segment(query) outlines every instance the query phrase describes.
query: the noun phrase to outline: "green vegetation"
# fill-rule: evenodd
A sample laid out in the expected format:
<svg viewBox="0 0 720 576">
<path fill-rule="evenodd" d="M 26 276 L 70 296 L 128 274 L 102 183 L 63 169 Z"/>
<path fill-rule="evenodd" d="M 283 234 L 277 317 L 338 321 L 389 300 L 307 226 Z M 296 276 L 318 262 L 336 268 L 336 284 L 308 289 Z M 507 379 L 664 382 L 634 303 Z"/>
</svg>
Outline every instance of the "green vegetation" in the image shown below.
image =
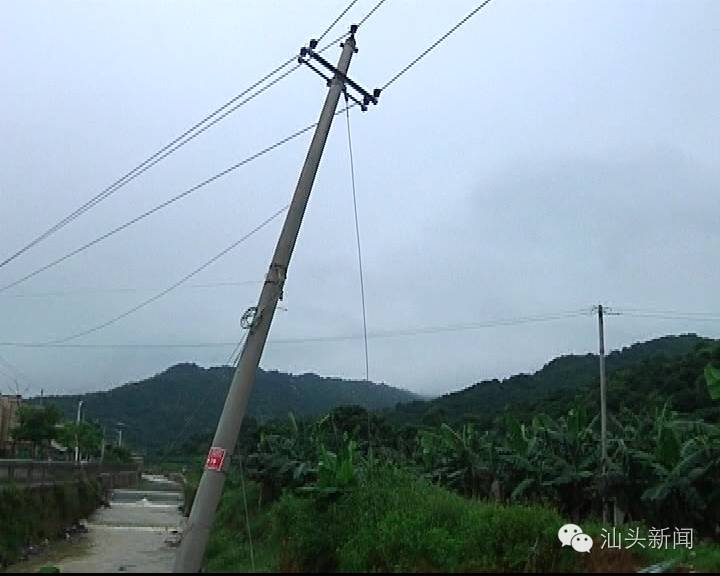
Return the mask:
<svg viewBox="0 0 720 576">
<path fill-rule="evenodd" d="M 342 431 L 361 414 L 360 409 L 340 409 L 317 421 L 300 423 L 291 418 L 283 428 L 277 423 L 267 437 L 261 430 L 257 451 L 245 457 L 245 498 L 238 465 L 231 471 L 207 552 L 207 568 L 211 571 L 279 570 L 294 571 L 557 571 L 608 568 L 594 556 L 586 558 L 558 545 L 557 529 L 571 519 L 582 524 L 600 547 L 600 504 L 595 424 L 579 411 L 558 420 L 539 415 L 531 424 L 508 423 L 503 434 L 475 433 L 470 425 L 458 431 L 446 425 L 422 431 L 411 454 L 386 445 L 369 447 L 364 433 Z M 668 412 L 645 418 L 636 415 L 623 438 L 614 437 L 616 448 L 626 441 L 641 419 L 655 426 L 637 457 L 649 466 L 623 475 L 626 455 L 614 451 L 608 493 L 612 498 L 631 490 L 639 495 L 631 510 L 638 520 L 627 526 L 665 525 L 670 516 L 675 526 L 693 526 L 696 539 L 712 536 L 720 521 L 720 508 L 715 500 L 720 482 L 720 428 L 704 425 L 698 430 Z M 637 549 L 615 558 L 614 550 L 600 557 L 628 570 L 669 559 L 707 570 L 720 570 L 719 546 L 696 540 L 694 551 Z M 703 437 L 703 458 L 690 458 L 692 450 L 674 466 L 691 467 L 670 476 L 689 479 L 680 487 L 668 486 L 667 468 L 652 460 L 670 455 L 664 430 L 671 430 L 692 447 Z M 246 523 L 246 512 L 253 541 L 252 553 Z"/>
<path fill-rule="evenodd" d="M 248 417 L 243 425 L 230 475 L 207 550 L 206 567 L 213 571 L 270 570 L 305 571 L 550 571 L 634 569 L 667 559 L 704 570 L 720 570 L 718 545 L 712 541 L 720 530 L 720 404 L 715 397 L 715 380 L 720 362 L 720 344 L 693 336 L 663 338 L 613 353 L 608 358 L 608 474 L 601 473 L 597 359 L 593 355 L 557 358 L 535 374 L 486 383 L 427 402 L 415 402 L 371 412 L 359 405 L 334 406 L 343 393 L 325 399 L 324 415 L 317 417 L 322 385 L 308 384 L 307 398 L 314 395 L 312 410 L 287 418 Z M 158 426 L 174 436 L 171 409 L 181 405 L 194 411 L 198 384 L 191 375 L 220 374 L 184 365 L 181 379 L 173 370 L 123 392 L 123 402 L 137 402 L 129 413 L 147 418 L 146 428 L 138 427 L 148 438 Z M 694 528 L 694 550 L 598 551 L 603 499 L 613 504 L 625 527 L 677 526 Z M 192 501 L 202 461 L 210 444 L 212 423 L 203 407 L 202 423 L 167 456 L 183 456 L 169 465 L 185 474 L 188 502 Z M 570 520 L 583 526 L 596 540 L 594 552 L 585 556 L 558 545 L 557 529 Z M 175 385 L 161 414 L 148 415 L 144 403 Z M 210 393 L 221 398 L 228 384 L 218 380 Z M 289 393 L 282 383 L 272 392 L 273 399 Z M 285 398 L 278 406 L 293 406 L 294 400 Z"/>
<path fill-rule="evenodd" d="M 401 471 L 390 468 L 376 470 L 363 481 L 333 500 L 285 495 L 273 509 L 275 542 L 280 550 L 279 568 L 285 570 L 316 571 L 492 571 L 552 571 L 571 564 L 573 559 L 557 546 L 557 528 L 563 521 L 557 512 L 537 506 L 506 506 L 475 501 L 469 502 L 461 497 Z"/>
<path fill-rule="evenodd" d="M 193 364 L 178 364 L 159 374 L 143 381 L 126 384 L 109 391 L 91 393 L 80 396 L 46 397 L 44 401 L 58 406 L 66 418 L 73 420 L 79 399 L 84 401 L 84 412 L 111 430 L 120 421 L 126 425 L 122 442 L 164 460 L 174 456 L 181 456 L 194 451 L 193 445 L 214 431 L 232 378 L 233 368 L 227 366 L 205 369 Z M 356 404 L 372 409 L 379 409 L 415 399 L 413 394 L 381 384 L 321 377 L 313 374 L 293 375 L 272 371 L 258 370 L 255 386 L 248 410 L 251 417 L 259 421 L 282 417 L 291 411 L 303 417 L 319 415 L 339 405 Z"/>
<path fill-rule="evenodd" d="M 69 447 L 74 447 L 77 443 L 80 452 L 84 457 L 91 456 L 95 457 L 100 455 L 102 440 L 102 431 L 96 423 L 82 422 L 78 423 L 69 421 L 63 424 L 57 435 L 57 439 L 60 444 Z"/>
<path fill-rule="evenodd" d="M 533 570 L 542 571 L 569 569 L 577 565 L 577 557 L 557 545 L 557 528 L 563 520 L 555 511 L 539 506 L 506 506 L 467 500 L 393 467 L 381 467 L 360 481 L 330 497 L 320 491 L 302 491 L 298 494 L 286 493 L 274 505 L 259 505 L 259 485 L 246 483 L 251 535 L 253 539 L 252 556 L 245 519 L 242 490 L 237 471 L 233 473 L 225 491 L 207 550 L 207 571 L 231 571 L 434 571 Z M 512 538 L 497 538 L 497 533 L 514 534 Z"/>
<path fill-rule="evenodd" d="M 88 516 L 99 505 L 101 490 L 96 481 L 79 481 L 54 485 L 23 488 L 11 485 L 0 489 L 0 567 L 17 561 L 24 546 L 47 539 L 52 539 L 62 536 L 64 529 L 80 519 Z"/>
<path fill-rule="evenodd" d="M 107 445 L 104 456 L 103 462 L 107 464 L 127 464 L 132 462 L 132 453 L 127 447 L 114 445 Z"/>
<path fill-rule="evenodd" d="M 55 440 L 62 446 L 72 449 L 77 445 L 83 459 L 100 457 L 102 451 L 103 435 L 100 425 L 96 422 L 77 422 L 68 420 L 62 421 L 63 415 L 59 408 L 53 404 L 35 405 L 30 404 L 21 406 L 18 411 L 18 424 L 12 431 L 14 440 L 32 442 L 32 452 L 25 455 L 26 457 L 43 458 L 48 454 L 51 441 Z M 108 445 L 105 455 L 105 461 L 109 463 L 126 463 L 131 461 L 131 453 L 127 448 Z"/>
<path fill-rule="evenodd" d="M 720 547 L 712 542 L 720 528 L 720 422 L 717 402 L 711 399 L 705 380 L 705 367 L 720 361 L 720 346 L 713 342 L 701 342 L 685 355 L 644 359 L 615 370 L 610 379 L 610 391 L 624 401 L 611 403 L 608 434 L 608 474 L 601 474 L 599 426 L 595 395 L 581 389 L 561 402 L 550 403 L 553 414 L 504 410 L 485 427 L 476 419 L 412 425 L 395 422 L 396 413 L 372 414 L 360 407 L 340 407 L 315 420 L 293 418 L 265 423 L 244 434 L 241 450 L 247 494 L 243 499 L 240 469 L 235 461 L 206 556 L 207 566 L 213 571 L 253 569 L 296 571 L 461 571 L 516 570 L 521 571 L 634 569 L 667 559 L 707 570 L 720 570 Z M 603 497 L 614 503 L 626 526 L 667 526 L 693 528 L 695 540 L 694 550 L 598 550 Z M 569 520 L 581 524 L 596 540 L 595 552 L 584 556 L 558 546 L 557 529 Z M 253 559 L 246 523 L 246 502 L 254 555 Z"/>
<path fill-rule="evenodd" d="M 58 408 L 52 405 L 42 406 L 23 405 L 18 408 L 18 424 L 12 431 L 13 438 L 17 440 L 31 442 L 33 446 L 33 455 L 37 457 L 39 448 L 46 448 L 50 441 L 56 439 L 60 432 L 58 427 L 62 418 L 62 414 Z"/>
<path fill-rule="evenodd" d="M 709 395 L 714 400 L 720 400 L 720 368 L 716 367 L 709 363 L 705 368 L 705 376 Z"/>
<path fill-rule="evenodd" d="M 417 401 L 402 405 L 386 415 L 395 424 L 422 425 L 438 425 L 443 422 L 452 423 L 474 423 L 482 427 L 490 427 L 498 415 L 506 410 L 519 419 L 527 419 L 539 411 L 555 417 L 562 415 L 579 402 L 598 409 L 598 357 L 592 354 L 563 356 L 554 359 L 533 374 L 519 374 L 503 380 L 493 380 L 481 382 L 458 392 L 448 394 L 427 402 Z M 641 409 L 647 399 L 661 403 L 668 398 L 675 397 L 674 408 L 690 413 L 696 405 L 695 392 L 699 394 L 697 398 L 704 407 L 708 395 L 697 389 L 705 387 L 697 380 L 707 361 L 697 355 L 697 350 L 708 350 L 713 341 L 694 335 L 664 337 L 633 345 L 606 355 L 606 367 L 609 378 L 608 401 L 612 409 L 629 400 L 633 409 Z M 666 374 L 668 367 L 674 367 L 675 374 Z M 720 414 L 720 406 L 713 409 L 716 415 Z M 687 381 L 692 372 L 692 382 Z M 676 363 L 684 358 L 687 362 Z"/>
<path fill-rule="evenodd" d="M 338 406 L 356 405 L 373 410 L 382 410 L 390 424 L 415 428 L 446 423 L 453 425 L 472 423 L 481 428 L 490 428 L 500 412 L 508 411 L 519 420 L 529 419 L 539 411 L 558 418 L 579 402 L 591 410 L 597 410 L 597 357 L 592 354 L 558 357 L 532 375 L 517 375 L 502 381 L 494 380 L 479 383 L 464 390 L 429 401 L 421 401 L 408 392 L 377 384 L 320 377 L 313 374 L 295 375 L 259 370 L 243 432 L 245 437 L 251 437 L 259 425 L 284 416 L 291 412 L 302 418 L 320 415 Z M 83 399 L 85 412 L 110 430 L 120 421 L 126 424 L 124 439 L 129 446 L 142 450 L 155 460 L 186 462 L 186 455 L 204 451 L 214 431 L 232 376 L 232 367 L 201 368 L 193 364 L 179 364 L 151 378 L 103 392 L 46 398 L 46 402 L 57 405 L 68 420 L 74 417 L 78 400 Z M 708 398 L 708 388 L 700 380 L 687 387 L 687 372 L 696 372 L 698 357 L 671 376 L 666 368 L 712 342 L 694 335 L 665 337 L 631 346 L 607 355 L 611 409 L 627 391 L 634 410 L 643 407 L 649 393 L 651 401 L 662 404 L 663 399 L 672 398 L 674 409 L 689 413 Z M 718 418 L 720 406 L 708 408 Z"/>
</svg>

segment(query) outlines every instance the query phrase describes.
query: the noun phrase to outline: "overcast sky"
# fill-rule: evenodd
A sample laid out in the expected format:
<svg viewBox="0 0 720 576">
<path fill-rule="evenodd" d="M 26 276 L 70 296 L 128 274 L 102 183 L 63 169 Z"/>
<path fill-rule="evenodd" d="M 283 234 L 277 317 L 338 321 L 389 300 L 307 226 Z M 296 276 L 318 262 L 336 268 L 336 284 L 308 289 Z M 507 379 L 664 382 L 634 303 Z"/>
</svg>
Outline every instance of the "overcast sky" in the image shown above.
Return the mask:
<svg viewBox="0 0 720 576">
<path fill-rule="evenodd" d="M 383 94 L 377 108 L 351 112 L 369 332 L 455 325 L 587 309 L 599 302 L 614 308 L 720 313 L 720 166 L 720 1 L 539 1 L 495 0 Z M 27 243 L 207 114 L 292 55 L 326 28 L 348 1 L 1 1 L 0 15 L 0 260 Z M 0 295 L 0 342 L 42 342 L 82 331 L 115 316 L 180 279 L 283 206 L 292 194 L 310 137 L 308 133 L 102 243 Z M 40 245 L 0 269 L 2 286 L 317 119 L 327 87 L 310 69 L 302 68 Z M 362 326 L 345 122 L 340 115 L 333 126 L 288 275 L 282 310 L 276 314 L 270 340 L 358 335 Z M 597 322 L 589 315 L 548 322 L 369 340 L 370 378 L 429 395 L 458 389 L 483 379 L 536 370 L 555 355 L 597 350 Z M 72 342 L 78 344 L 151 344 L 231 342 L 241 338 L 240 315 L 255 302 L 281 225 L 280 218 L 178 290 L 110 327 Z M 104 389 L 153 374 L 184 360 L 207 366 L 225 363 L 232 347 L 25 349 L 0 345 L 0 389 L 13 388 L 13 372 L 32 394 Z M 368 88 L 380 86 L 478 4 L 475 0 L 431 1 L 388 0 L 360 30 L 349 75 Z M 269 343 L 261 364 L 264 368 L 355 378 L 364 376 L 363 341 Z M 613 317 L 607 318 L 607 347 L 612 349 L 669 333 L 693 332 L 720 338 L 720 322 Z M 360 0 L 329 37 L 335 37 L 370 10 L 376 0 Z M 325 56 L 336 62 L 340 48 L 331 48 Z M 223 281 L 242 285 L 198 287 Z"/>
</svg>

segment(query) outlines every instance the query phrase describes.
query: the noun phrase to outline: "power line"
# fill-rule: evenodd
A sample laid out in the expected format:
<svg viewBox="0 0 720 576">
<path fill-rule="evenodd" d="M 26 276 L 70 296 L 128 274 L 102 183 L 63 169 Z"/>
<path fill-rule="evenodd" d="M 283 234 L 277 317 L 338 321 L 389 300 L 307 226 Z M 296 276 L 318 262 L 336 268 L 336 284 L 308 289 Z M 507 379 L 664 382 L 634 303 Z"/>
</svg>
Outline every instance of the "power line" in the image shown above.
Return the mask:
<svg viewBox="0 0 720 576">
<path fill-rule="evenodd" d="M 357 200 L 355 174 L 349 110 L 346 106 L 346 119 L 350 169 L 354 215 L 359 271 L 359 277 L 361 296 L 361 305 L 363 324 L 364 347 L 365 357 L 365 379 L 369 382 L 369 361 L 368 348 L 367 327 L 366 308 L 362 256 L 357 205 Z M 348 101 L 347 91 L 345 94 L 346 102 Z"/>
<path fill-rule="evenodd" d="M 189 426 L 201 409 L 208 401 L 210 391 L 208 388 L 203 394 L 189 415 L 185 419 L 183 426 L 178 434 L 176 434 L 167 451 L 169 454 L 180 442 L 185 440 L 185 434 Z M 247 336 L 247 332 L 246 331 L 240 341 L 236 344 L 225 364 L 233 366 L 237 364 L 241 350 Z"/>
<path fill-rule="evenodd" d="M 313 129 L 316 124 L 312 124 L 288 136 L 216 174 L 193 186 L 103 234 L 43 266 L 38 268 L 16 280 L 1 287 L 0 292 L 7 290 L 53 267 L 103 241 L 108 238 L 182 199 L 227 175 L 237 169 L 264 155 L 288 142 Z"/>
<path fill-rule="evenodd" d="M 342 18 L 352 7 L 358 0 L 352 0 L 350 3 L 340 14 L 317 40 L 318 43 L 322 41 L 322 40 L 329 32 Z M 383 5 L 386 0 L 379 0 L 375 6 L 358 22 L 357 26 L 360 27 Z"/>
<path fill-rule="evenodd" d="M 690 312 L 671 310 L 663 310 L 622 307 L 618 309 L 614 309 L 620 314 L 628 315 L 632 314 L 653 315 L 657 315 L 680 316 L 692 318 L 699 317 L 707 317 L 720 318 L 720 313 L 708 312 Z"/>
<path fill-rule="evenodd" d="M 633 312 L 618 310 L 616 310 L 616 314 L 629 317 L 636 318 L 656 319 L 667 320 L 699 321 L 704 322 L 715 322 L 720 321 L 720 314 L 708 315 L 701 315 L 694 313 L 663 313 L 641 312 Z"/>
<path fill-rule="evenodd" d="M 245 332 L 231 353 L 227 360 L 226 364 L 235 366 L 238 362 L 242 351 L 243 346 L 247 337 L 247 332 Z"/>
<path fill-rule="evenodd" d="M 315 128 L 316 122 L 297 131 L 267 147 L 247 157 L 233 165 L 146 211 L 58 258 L 38 268 L 10 283 L 0 287 L 0 292 L 6 291 L 39 274 L 63 262 L 142 220 L 186 197 L 229 174 L 234 171 Z M 343 113 L 345 109 L 337 111 L 336 115 Z"/>
<path fill-rule="evenodd" d="M 315 128 L 318 123 L 313 123 L 248 157 L 179 194 L 174 196 L 126 222 L 54 260 L 38 268 L 10 283 L 0 287 L 0 292 L 7 290 L 59 264 L 138 222 L 219 179 L 246 164 L 260 157 Z M 37 239 L 10 258 L 8 262 L 42 240 L 46 236 Z M 345 33 L 324 47 L 319 52 L 325 51 L 338 41 L 345 37 L 348 33 Z M 336 111 L 336 115 L 344 113 L 345 109 Z M 288 75 L 286 74 L 274 81 L 271 85 Z M 352 103 L 350 109 L 357 104 Z M 46 234 L 52 234 L 54 229 Z M 363 20 L 367 20 L 368 14 Z M 145 169 L 152 167 L 148 165 Z"/>
<path fill-rule="evenodd" d="M 233 365 L 237 364 L 245 341 L 247 337 L 247 331 L 240 340 L 234 347 L 229 356 L 226 364 Z M 171 450 L 183 435 L 191 422 L 195 417 L 198 412 L 200 407 L 204 404 L 207 398 L 205 398 L 195 406 L 196 407 L 186 419 L 183 428 L 171 445 Z M 329 26 L 317 41 L 319 43 L 349 10 L 358 0 L 353 0 Z M 377 6 L 363 19 L 363 23 L 373 13 Z M 250 537 L 250 529 L 248 524 L 248 534 Z M 253 553 L 252 550 L 252 540 L 251 543 L 251 558 Z M 252 563 L 254 568 L 254 558 L 252 558 Z M 346 111 L 349 109 L 346 105 Z M 243 496 L 244 494 L 244 486 L 243 488 Z"/>
<path fill-rule="evenodd" d="M 590 308 L 561 312 L 512 318 L 490 320 L 468 323 L 389 330 L 381 330 L 367 333 L 367 338 L 372 339 L 408 337 L 444 333 L 471 331 L 483 329 L 538 323 L 567 319 L 591 315 Z M 91 349 L 116 348 L 120 349 L 151 348 L 226 348 L 239 346 L 236 340 L 229 341 L 182 343 L 129 343 L 89 344 L 43 343 L 0 342 L 0 346 L 27 348 L 68 348 Z M 326 343 L 359 340 L 364 339 L 364 334 L 348 334 L 295 338 L 277 338 L 268 340 L 268 344 L 279 345 L 286 345 L 312 343 Z"/>
<path fill-rule="evenodd" d="M 592 315 L 591 308 L 541 315 L 484 321 L 480 322 L 376 331 L 367 333 L 368 339 L 398 338 L 447 333 L 472 331 L 490 328 L 509 327 L 527 324 L 540 323 Z M 0 343 L 4 347 L 37 348 L 119 349 L 156 348 L 220 348 L 239 347 L 236 340 L 227 341 L 180 343 L 119 343 L 97 344 L 65 344 L 29 343 L 6 341 Z M 277 345 L 286 345 L 316 343 L 327 343 L 360 340 L 364 339 L 364 334 L 335 335 L 292 338 L 281 338 L 269 339 L 268 344 Z M 660 317 L 662 319 L 682 319 L 712 321 L 720 321 L 720 314 L 705 318 L 694 316 L 687 318 L 680 318 L 672 316 Z M 618 315 L 633 316 L 628 313 L 618 312 Z M 649 316 L 639 315 L 641 319 Z"/>
<path fill-rule="evenodd" d="M 166 295 L 194 276 L 202 271 L 258 232 L 287 210 L 290 205 L 286 205 L 250 231 L 194 270 L 169 287 L 126 311 L 104 322 L 93 327 L 65 337 L 48 342 L 46 344 L 61 344 L 98 331 L 136 312 Z"/>
<path fill-rule="evenodd" d="M 367 20 L 374 14 L 376 10 L 380 8 L 384 3 L 387 0 L 379 0 L 379 2 L 370 10 L 366 16 L 361 19 L 358 24 L 358 27 L 362 26 L 365 22 Z"/>
<path fill-rule="evenodd" d="M 273 86 L 299 68 L 299 64 L 261 88 L 243 100 L 238 102 L 243 97 L 257 88 L 295 61 L 298 57 L 292 56 L 261 78 L 203 118 L 111 184 L 41 234 L 0 262 L 0 268 L 8 264 L 56 232 L 63 228 L 99 203 L 115 193 L 121 188 L 199 136 L 207 130 Z M 318 40 L 320 43 L 357 1 L 353 0 L 328 27 Z M 348 35 L 344 33 L 318 51 L 323 52 Z M 382 0 L 359 22 L 363 24 L 386 0 Z"/>
<path fill-rule="evenodd" d="M 299 68 L 298 64 L 238 103 L 240 99 L 257 88 L 291 64 L 296 61 L 297 57 L 293 56 L 215 110 L 132 169 L 37 237 L 0 262 L 0 268 L 6 265 L 74 220 L 113 194 L 136 178 L 234 112 L 273 86 Z M 323 52 L 348 35 L 344 33 L 318 51 Z M 327 31 L 333 27 L 334 23 Z"/>
<path fill-rule="evenodd" d="M 81 295 L 120 293 L 150 292 L 159 290 L 161 288 L 153 287 L 118 287 L 114 288 L 83 288 L 53 291 L 43 292 L 36 292 L 13 294 L 3 294 L 4 297 L 9 298 L 31 299 L 35 298 L 58 297 Z M 248 280 L 244 281 L 225 281 L 191 284 L 183 285 L 182 288 L 203 289 L 223 287 L 235 287 L 261 284 L 263 280 Z"/>
<path fill-rule="evenodd" d="M 381 89 L 384 90 L 396 81 L 435 48 L 452 34 L 465 23 L 482 9 L 489 4 L 491 0 L 485 0 L 465 17 L 431 45 L 424 51 L 388 81 Z"/>
<path fill-rule="evenodd" d="M 0 262 L 0 267 L 3 267 L 77 218 L 148 170 L 245 104 L 261 94 L 297 69 L 299 65 L 295 66 L 285 73 L 220 115 L 219 114 L 248 93 L 296 60 L 296 56 L 286 61 L 242 92 L 234 97 L 173 140 L 130 171 L 117 180 L 30 242 Z"/>
<path fill-rule="evenodd" d="M 336 25 L 342 18 L 352 7 L 358 0 L 352 0 L 348 6 L 342 11 L 317 40 L 318 43 L 322 41 L 322 40 Z"/>
</svg>

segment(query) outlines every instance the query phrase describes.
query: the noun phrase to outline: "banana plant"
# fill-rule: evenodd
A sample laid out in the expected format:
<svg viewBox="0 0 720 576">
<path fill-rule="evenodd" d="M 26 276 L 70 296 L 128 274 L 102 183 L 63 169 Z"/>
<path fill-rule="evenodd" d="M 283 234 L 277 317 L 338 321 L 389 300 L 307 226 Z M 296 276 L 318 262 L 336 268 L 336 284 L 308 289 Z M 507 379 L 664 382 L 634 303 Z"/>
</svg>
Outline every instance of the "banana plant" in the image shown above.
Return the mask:
<svg viewBox="0 0 720 576">
<path fill-rule="evenodd" d="M 707 388 L 710 396 L 712 400 L 720 400 L 720 369 L 709 363 L 705 368 L 704 372 Z"/>
<path fill-rule="evenodd" d="M 420 438 L 421 457 L 430 476 L 433 480 L 452 488 L 470 497 L 487 496 L 489 491 L 488 479 L 492 476 L 489 464 L 492 450 L 488 448 L 488 437 L 478 435 L 471 424 L 465 424 L 458 431 L 443 423 L 438 431 L 421 431 Z"/>
<path fill-rule="evenodd" d="M 362 459 L 359 455 L 357 443 L 345 432 L 340 450 L 333 452 L 329 450 L 323 445 L 319 446 L 318 454 L 317 475 L 316 481 L 310 485 L 301 487 L 299 491 L 316 494 L 327 499 L 333 499 L 350 489 L 358 484 L 362 471 Z"/>
<path fill-rule="evenodd" d="M 261 432 L 259 441 L 255 449 L 246 459 L 246 467 L 248 476 L 259 483 L 261 487 L 260 494 L 261 501 L 271 501 L 276 499 L 281 493 L 284 488 L 294 488 L 302 486 L 314 480 L 317 474 L 313 461 L 310 442 L 304 430 L 298 424 L 294 416 L 290 414 L 287 424 L 279 429 Z"/>
</svg>

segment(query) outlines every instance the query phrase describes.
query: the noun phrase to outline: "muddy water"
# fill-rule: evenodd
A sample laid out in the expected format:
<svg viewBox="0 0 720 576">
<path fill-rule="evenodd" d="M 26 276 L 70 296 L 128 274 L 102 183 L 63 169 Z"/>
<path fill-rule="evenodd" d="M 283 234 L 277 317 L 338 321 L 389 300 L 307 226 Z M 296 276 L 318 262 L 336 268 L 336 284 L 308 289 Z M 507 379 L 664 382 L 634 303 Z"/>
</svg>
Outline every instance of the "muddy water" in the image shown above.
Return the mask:
<svg viewBox="0 0 720 576">
<path fill-rule="evenodd" d="M 100 508 L 87 521 L 88 533 L 71 542 L 51 545 L 47 551 L 31 560 L 11 568 L 8 572 L 36 572 L 42 565 L 53 564 L 63 572 L 170 572 L 177 549 L 174 544 L 177 539 L 177 532 L 182 529 L 183 519 L 179 508 L 182 503 L 182 493 L 172 491 L 173 487 L 168 484 L 145 479 L 146 490 L 117 490 L 112 494 L 110 508 Z"/>
</svg>

